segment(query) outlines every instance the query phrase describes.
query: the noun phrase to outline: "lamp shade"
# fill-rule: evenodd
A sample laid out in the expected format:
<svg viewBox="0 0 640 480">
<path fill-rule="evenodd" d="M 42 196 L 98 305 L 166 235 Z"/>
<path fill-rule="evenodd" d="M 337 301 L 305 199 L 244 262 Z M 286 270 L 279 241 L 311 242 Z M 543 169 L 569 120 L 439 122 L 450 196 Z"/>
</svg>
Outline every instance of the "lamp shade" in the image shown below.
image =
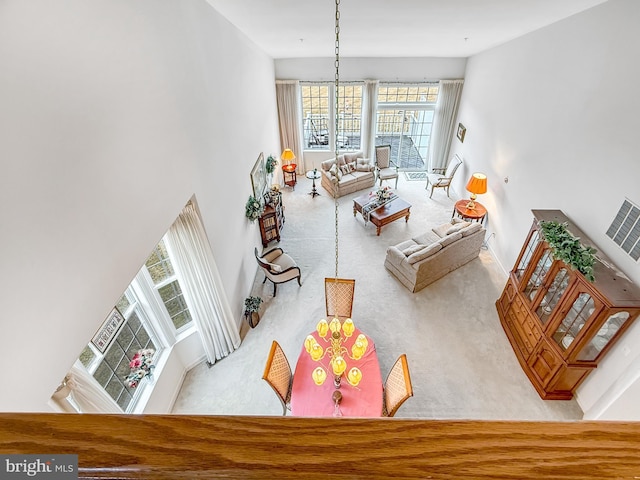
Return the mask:
<svg viewBox="0 0 640 480">
<path fill-rule="evenodd" d="M 467 184 L 466 189 L 470 192 L 474 194 L 483 194 L 487 192 L 487 178 L 485 174 L 479 173 L 474 173 Z"/>
<path fill-rule="evenodd" d="M 292 150 L 287 148 L 283 151 L 281 156 L 282 160 L 287 161 L 291 161 L 296 159 L 295 155 Z"/>
</svg>

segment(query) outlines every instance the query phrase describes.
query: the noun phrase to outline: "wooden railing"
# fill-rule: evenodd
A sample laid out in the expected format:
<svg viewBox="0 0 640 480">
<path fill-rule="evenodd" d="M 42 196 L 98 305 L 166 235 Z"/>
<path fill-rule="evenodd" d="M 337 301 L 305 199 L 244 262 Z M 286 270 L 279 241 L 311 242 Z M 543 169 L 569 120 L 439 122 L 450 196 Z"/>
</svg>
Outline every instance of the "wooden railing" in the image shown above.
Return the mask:
<svg viewBox="0 0 640 480">
<path fill-rule="evenodd" d="M 79 458 L 79 478 L 122 479 L 192 479 L 215 478 L 238 479 L 378 479 L 586 479 L 640 479 L 640 424 L 587 422 L 557 423 L 405 420 L 401 419 L 316 419 L 285 417 L 236 417 L 169 415 L 139 415 L 9 414 L 0 414 L 0 452 L 4 454 L 77 454 Z"/>
</svg>

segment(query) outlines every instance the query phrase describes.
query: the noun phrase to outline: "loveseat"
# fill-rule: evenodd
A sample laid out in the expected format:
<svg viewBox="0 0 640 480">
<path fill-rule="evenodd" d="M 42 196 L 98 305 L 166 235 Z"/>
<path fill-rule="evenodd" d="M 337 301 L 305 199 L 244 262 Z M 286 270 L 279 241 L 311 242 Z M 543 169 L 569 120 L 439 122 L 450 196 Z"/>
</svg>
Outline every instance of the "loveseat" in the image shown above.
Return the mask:
<svg viewBox="0 0 640 480">
<path fill-rule="evenodd" d="M 372 187 L 375 183 L 375 164 L 369 159 L 363 158 L 363 151 L 345 153 L 338 156 L 338 165 L 334 157 L 321 163 L 321 185 L 333 196 L 339 197 L 353 192 Z"/>
<path fill-rule="evenodd" d="M 387 248 L 386 257 L 384 265 L 398 280 L 412 292 L 417 292 L 447 274 L 472 260 L 478 256 L 485 237 L 485 230 L 481 223 L 464 221 L 454 217 L 451 222 L 446 223 L 413 238 Z"/>
</svg>

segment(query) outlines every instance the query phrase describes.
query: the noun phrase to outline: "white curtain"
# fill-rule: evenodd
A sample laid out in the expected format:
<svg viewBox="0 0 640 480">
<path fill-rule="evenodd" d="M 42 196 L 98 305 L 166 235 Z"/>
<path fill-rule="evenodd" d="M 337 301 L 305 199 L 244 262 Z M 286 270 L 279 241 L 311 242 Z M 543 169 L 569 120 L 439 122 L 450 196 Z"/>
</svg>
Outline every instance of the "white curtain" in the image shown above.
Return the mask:
<svg viewBox="0 0 640 480">
<path fill-rule="evenodd" d="M 375 136 L 376 131 L 377 109 L 378 80 L 365 80 L 365 86 L 363 96 L 363 101 L 361 125 L 362 138 L 361 141 L 361 148 L 364 153 L 364 158 L 374 158 Z"/>
<path fill-rule="evenodd" d="M 276 94 L 280 134 L 281 152 L 286 148 L 290 148 L 295 154 L 298 174 L 303 174 L 307 171 L 304 158 L 301 131 L 300 133 L 301 117 L 300 90 L 299 81 L 295 80 L 288 81 L 282 80 L 276 80 Z"/>
<path fill-rule="evenodd" d="M 190 202 L 183 210 L 167 233 L 167 239 L 172 252 L 175 256 L 175 267 L 180 276 L 182 289 L 201 337 L 208 361 L 211 364 L 228 355 L 240 346 L 241 340 L 223 286 L 204 228 L 194 205 Z"/>
<path fill-rule="evenodd" d="M 430 166 L 428 170 L 435 168 L 446 168 L 448 163 L 451 143 L 455 129 L 455 122 L 460 101 L 463 84 L 463 80 L 441 80 L 439 83 L 439 90 L 434 119 L 433 131 L 430 152 Z"/>
<path fill-rule="evenodd" d="M 86 369 L 80 360 L 76 360 L 70 371 L 66 377 L 63 383 L 52 397 L 53 403 L 60 411 L 71 413 L 124 413 L 121 408 Z"/>
</svg>

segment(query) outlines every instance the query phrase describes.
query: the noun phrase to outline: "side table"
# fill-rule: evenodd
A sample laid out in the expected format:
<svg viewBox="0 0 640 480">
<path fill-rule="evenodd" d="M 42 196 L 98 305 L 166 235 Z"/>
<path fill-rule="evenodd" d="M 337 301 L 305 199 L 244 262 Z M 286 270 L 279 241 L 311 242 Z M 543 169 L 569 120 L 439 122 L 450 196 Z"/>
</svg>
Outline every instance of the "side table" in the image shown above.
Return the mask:
<svg viewBox="0 0 640 480">
<path fill-rule="evenodd" d="M 312 179 L 312 190 L 308 193 L 313 196 L 311 197 L 314 198 L 319 195 L 320 195 L 316 188 L 315 180 L 320 178 L 321 175 L 319 171 L 316 169 L 309 171 L 305 174 L 308 179 Z"/>
<path fill-rule="evenodd" d="M 454 209 L 452 213 L 452 218 L 457 214 L 460 218 L 468 220 L 483 223 L 486 217 L 487 211 L 483 205 L 476 201 L 474 210 L 467 208 L 467 204 L 468 204 L 470 200 L 464 199 L 456 202 Z"/>
<path fill-rule="evenodd" d="M 285 185 L 290 186 L 294 189 L 297 182 L 296 171 L 297 164 L 293 164 L 283 165 L 282 167 L 284 183 Z"/>
</svg>

